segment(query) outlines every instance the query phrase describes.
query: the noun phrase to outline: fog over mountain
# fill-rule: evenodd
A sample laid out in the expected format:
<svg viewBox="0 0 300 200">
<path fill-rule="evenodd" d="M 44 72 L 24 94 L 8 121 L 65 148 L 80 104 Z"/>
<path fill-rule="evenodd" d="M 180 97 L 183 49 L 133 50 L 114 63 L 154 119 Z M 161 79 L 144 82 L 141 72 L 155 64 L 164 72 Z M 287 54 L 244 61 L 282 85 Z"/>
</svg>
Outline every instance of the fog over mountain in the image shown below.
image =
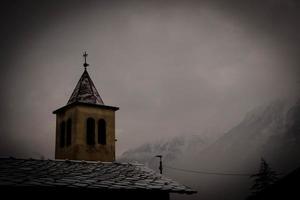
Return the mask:
<svg viewBox="0 0 300 200">
<path fill-rule="evenodd" d="M 293 94 L 298 91 L 299 69 L 299 1 L 262 0 L 244 1 L 237 0 L 145 1 L 141 0 L 117 1 L 44 1 L 30 0 L 28 1 L 6 1 L 2 7 L 1 56 L 2 60 L 0 80 L 1 98 L 0 112 L 5 113 L 0 120 L 1 131 L 0 152 L 2 156 L 10 155 L 18 157 L 40 157 L 53 158 L 54 146 L 55 118 L 52 111 L 66 104 L 83 70 L 82 63 L 82 52 L 87 50 L 90 75 L 105 104 L 121 107 L 116 116 L 117 156 L 133 146 L 165 138 L 188 133 L 209 133 L 215 137 L 237 124 L 244 114 L 252 108 L 276 98 Z"/>
<path fill-rule="evenodd" d="M 227 199 L 240 199 L 245 197 L 249 192 L 251 181 L 247 176 L 240 177 L 199 174 L 177 171 L 167 167 L 175 167 L 175 168 L 209 172 L 232 173 L 252 174 L 256 172 L 261 158 L 263 157 L 269 162 L 273 169 L 282 174 L 285 174 L 300 166 L 300 162 L 298 158 L 300 155 L 299 140 L 299 121 L 300 107 L 298 102 L 283 100 L 278 100 L 259 107 L 246 114 L 243 120 L 234 127 L 219 138 L 212 142 L 198 136 L 193 136 L 187 135 L 173 138 L 166 142 L 161 142 L 150 144 L 146 144 L 126 152 L 121 156 L 121 160 L 134 161 L 142 162 L 154 169 L 158 170 L 158 159 L 153 157 L 158 154 L 162 154 L 165 158 L 163 162 L 165 166 L 165 174 L 177 178 L 188 185 L 192 185 L 198 189 L 198 195 L 189 197 L 192 199 L 196 198 L 211 199 Z"/>
<path fill-rule="evenodd" d="M 204 137 L 199 135 L 195 135 L 183 134 L 184 135 L 177 136 L 173 138 L 170 138 L 151 143 L 147 143 L 140 146 L 136 148 L 128 150 L 129 151 L 124 152 L 118 160 L 122 162 L 123 161 L 137 161 L 145 164 L 149 166 L 154 169 L 158 169 L 158 160 L 157 155 L 162 155 L 165 163 L 177 162 L 183 158 L 187 156 L 187 152 L 189 153 L 194 152 L 198 152 L 206 147 L 212 142 L 212 138 Z"/>
<path fill-rule="evenodd" d="M 298 99 L 300 92 L 299 76 L 300 72 L 300 1 L 296 0 L 129 0 L 88 0 L 42 0 L 19 1 L 2 1 L 0 16 L 1 23 L 0 42 L 1 61 L 0 86 L 1 96 L 0 113 L 0 156 L 11 156 L 25 158 L 54 158 L 55 142 L 55 117 L 51 112 L 66 104 L 83 71 L 83 52 L 87 51 L 88 72 L 105 104 L 120 107 L 116 114 L 116 156 L 121 161 L 136 161 L 144 163 L 154 169 L 158 169 L 158 159 L 155 155 L 162 153 L 165 167 L 163 173 L 199 190 L 197 194 L 188 198 L 219 199 L 236 199 L 247 195 L 251 181 L 248 177 L 207 175 L 177 171 L 167 167 L 213 172 L 251 173 L 257 170 L 262 155 L 275 170 L 285 173 L 299 165 L 298 160 L 300 148 L 300 104 L 293 100 L 275 100 L 279 99 Z"/>
</svg>

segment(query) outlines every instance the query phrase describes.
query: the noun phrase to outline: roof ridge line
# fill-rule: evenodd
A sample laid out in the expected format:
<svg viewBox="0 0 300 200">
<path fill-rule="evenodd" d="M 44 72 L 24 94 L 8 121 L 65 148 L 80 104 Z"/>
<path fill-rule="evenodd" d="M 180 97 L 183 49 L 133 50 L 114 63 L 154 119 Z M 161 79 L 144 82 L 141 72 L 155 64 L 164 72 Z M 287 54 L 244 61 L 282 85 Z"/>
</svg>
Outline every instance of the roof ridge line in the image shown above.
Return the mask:
<svg viewBox="0 0 300 200">
<path fill-rule="evenodd" d="M 92 93 L 96 98 L 96 104 L 97 102 L 97 98 L 98 96 L 103 104 L 104 105 L 105 105 L 103 100 L 98 91 L 91 78 L 88 72 L 87 73 L 87 69 L 86 71 L 88 76 L 88 79 L 91 91 L 92 91 Z M 95 88 L 97 94 L 95 94 L 94 90 L 92 89 Z"/>
<path fill-rule="evenodd" d="M 79 82 L 79 87 L 78 91 L 80 91 L 82 85 L 82 81 L 83 75 L 82 75 L 79 80 L 80 84 Z M 75 98 L 76 100 L 78 98 L 79 94 L 79 92 L 78 92 Z M 85 74 L 86 70 L 86 68 L 84 71 Z M 76 85 L 74 90 L 75 92 L 76 87 Z"/>
<path fill-rule="evenodd" d="M 88 76 L 87 75 L 88 79 L 90 88 L 93 96 L 96 96 L 93 90 L 92 84 L 94 87 L 95 87 L 90 77 L 90 76 L 86 70 L 84 71 L 86 71 Z M 96 98 L 96 102 L 97 104 L 97 100 Z"/>
</svg>

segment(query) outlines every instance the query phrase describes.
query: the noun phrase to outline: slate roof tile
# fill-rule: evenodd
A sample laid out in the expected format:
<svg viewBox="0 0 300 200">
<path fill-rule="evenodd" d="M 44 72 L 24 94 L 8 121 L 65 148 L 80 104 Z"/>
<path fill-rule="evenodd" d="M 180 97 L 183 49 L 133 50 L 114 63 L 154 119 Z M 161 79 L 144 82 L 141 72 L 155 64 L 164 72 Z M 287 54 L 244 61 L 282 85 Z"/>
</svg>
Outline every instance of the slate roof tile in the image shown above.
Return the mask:
<svg viewBox="0 0 300 200">
<path fill-rule="evenodd" d="M 67 104 L 70 104 L 75 102 L 79 102 L 90 103 L 95 104 L 104 105 L 103 101 L 98 92 L 87 71 L 85 70 L 75 88 Z"/>
<path fill-rule="evenodd" d="M 47 160 L 19 159 L 5 158 L 0 158 L 0 186 L 27 186 L 62 187 L 95 189 L 118 190 L 132 190 L 136 189 L 143 190 L 159 190 L 177 193 L 196 193 L 192 189 L 168 178 L 140 164 L 121 163 L 113 162 L 114 163 L 107 162 L 81 161 Z"/>
</svg>

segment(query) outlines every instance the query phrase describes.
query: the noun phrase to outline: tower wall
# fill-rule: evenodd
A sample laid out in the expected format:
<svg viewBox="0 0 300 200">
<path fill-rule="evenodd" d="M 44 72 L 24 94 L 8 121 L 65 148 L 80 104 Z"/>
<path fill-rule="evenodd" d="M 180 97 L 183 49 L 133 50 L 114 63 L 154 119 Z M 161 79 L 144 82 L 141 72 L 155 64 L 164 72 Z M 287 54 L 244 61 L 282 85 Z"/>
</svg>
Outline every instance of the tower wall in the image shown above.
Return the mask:
<svg viewBox="0 0 300 200">
<path fill-rule="evenodd" d="M 65 110 L 57 113 L 56 114 L 56 138 L 55 159 L 85 160 L 102 161 L 111 162 L 115 160 L 115 111 L 110 109 L 98 107 L 79 105 L 75 105 Z M 60 124 L 64 121 L 67 122 L 68 118 L 72 120 L 72 125 L 71 130 L 72 140 L 71 145 L 62 147 L 60 145 L 60 140 L 61 128 Z M 92 117 L 95 121 L 95 145 L 87 145 L 87 119 Z M 106 123 L 106 145 L 98 144 L 98 120 L 104 119 Z"/>
</svg>

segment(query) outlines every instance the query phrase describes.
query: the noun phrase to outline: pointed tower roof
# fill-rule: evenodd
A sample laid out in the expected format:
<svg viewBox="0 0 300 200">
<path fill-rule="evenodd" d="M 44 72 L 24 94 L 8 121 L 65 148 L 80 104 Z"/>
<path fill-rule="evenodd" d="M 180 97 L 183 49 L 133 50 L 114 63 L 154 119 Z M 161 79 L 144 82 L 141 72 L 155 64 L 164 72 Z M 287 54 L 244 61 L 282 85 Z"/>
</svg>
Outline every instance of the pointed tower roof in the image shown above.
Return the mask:
<svg viewBox="0 0 300 200">
<path fill-rule="evenodd" d="M 67 104 L 67 105 L 73 103 L 77 102 L 93 104 L 102 105 L 104 105 L 104 103 L 97 90 L 88 73 L 86 69 L 85 69 L 73 92 Z"/>
<path fill-rule="evenodd" d="M 71 96 L 66 105 L 52 112 L 56 114 L 65 110 L 73 106 L 78 105 L 88 106 L 97 107 L 104 109 L 114 110 L 115 111 L 119 109 L 118 107 L 111 106 L 105 105 L 96 88 L 88 73 L 86 69 L 89 65 L 86 61 L 86 58 L 88 54 L 85 52 L 83 56 L 85 61 L 83 65 L 85 69 L 74 90 Z"/>
</svg>

